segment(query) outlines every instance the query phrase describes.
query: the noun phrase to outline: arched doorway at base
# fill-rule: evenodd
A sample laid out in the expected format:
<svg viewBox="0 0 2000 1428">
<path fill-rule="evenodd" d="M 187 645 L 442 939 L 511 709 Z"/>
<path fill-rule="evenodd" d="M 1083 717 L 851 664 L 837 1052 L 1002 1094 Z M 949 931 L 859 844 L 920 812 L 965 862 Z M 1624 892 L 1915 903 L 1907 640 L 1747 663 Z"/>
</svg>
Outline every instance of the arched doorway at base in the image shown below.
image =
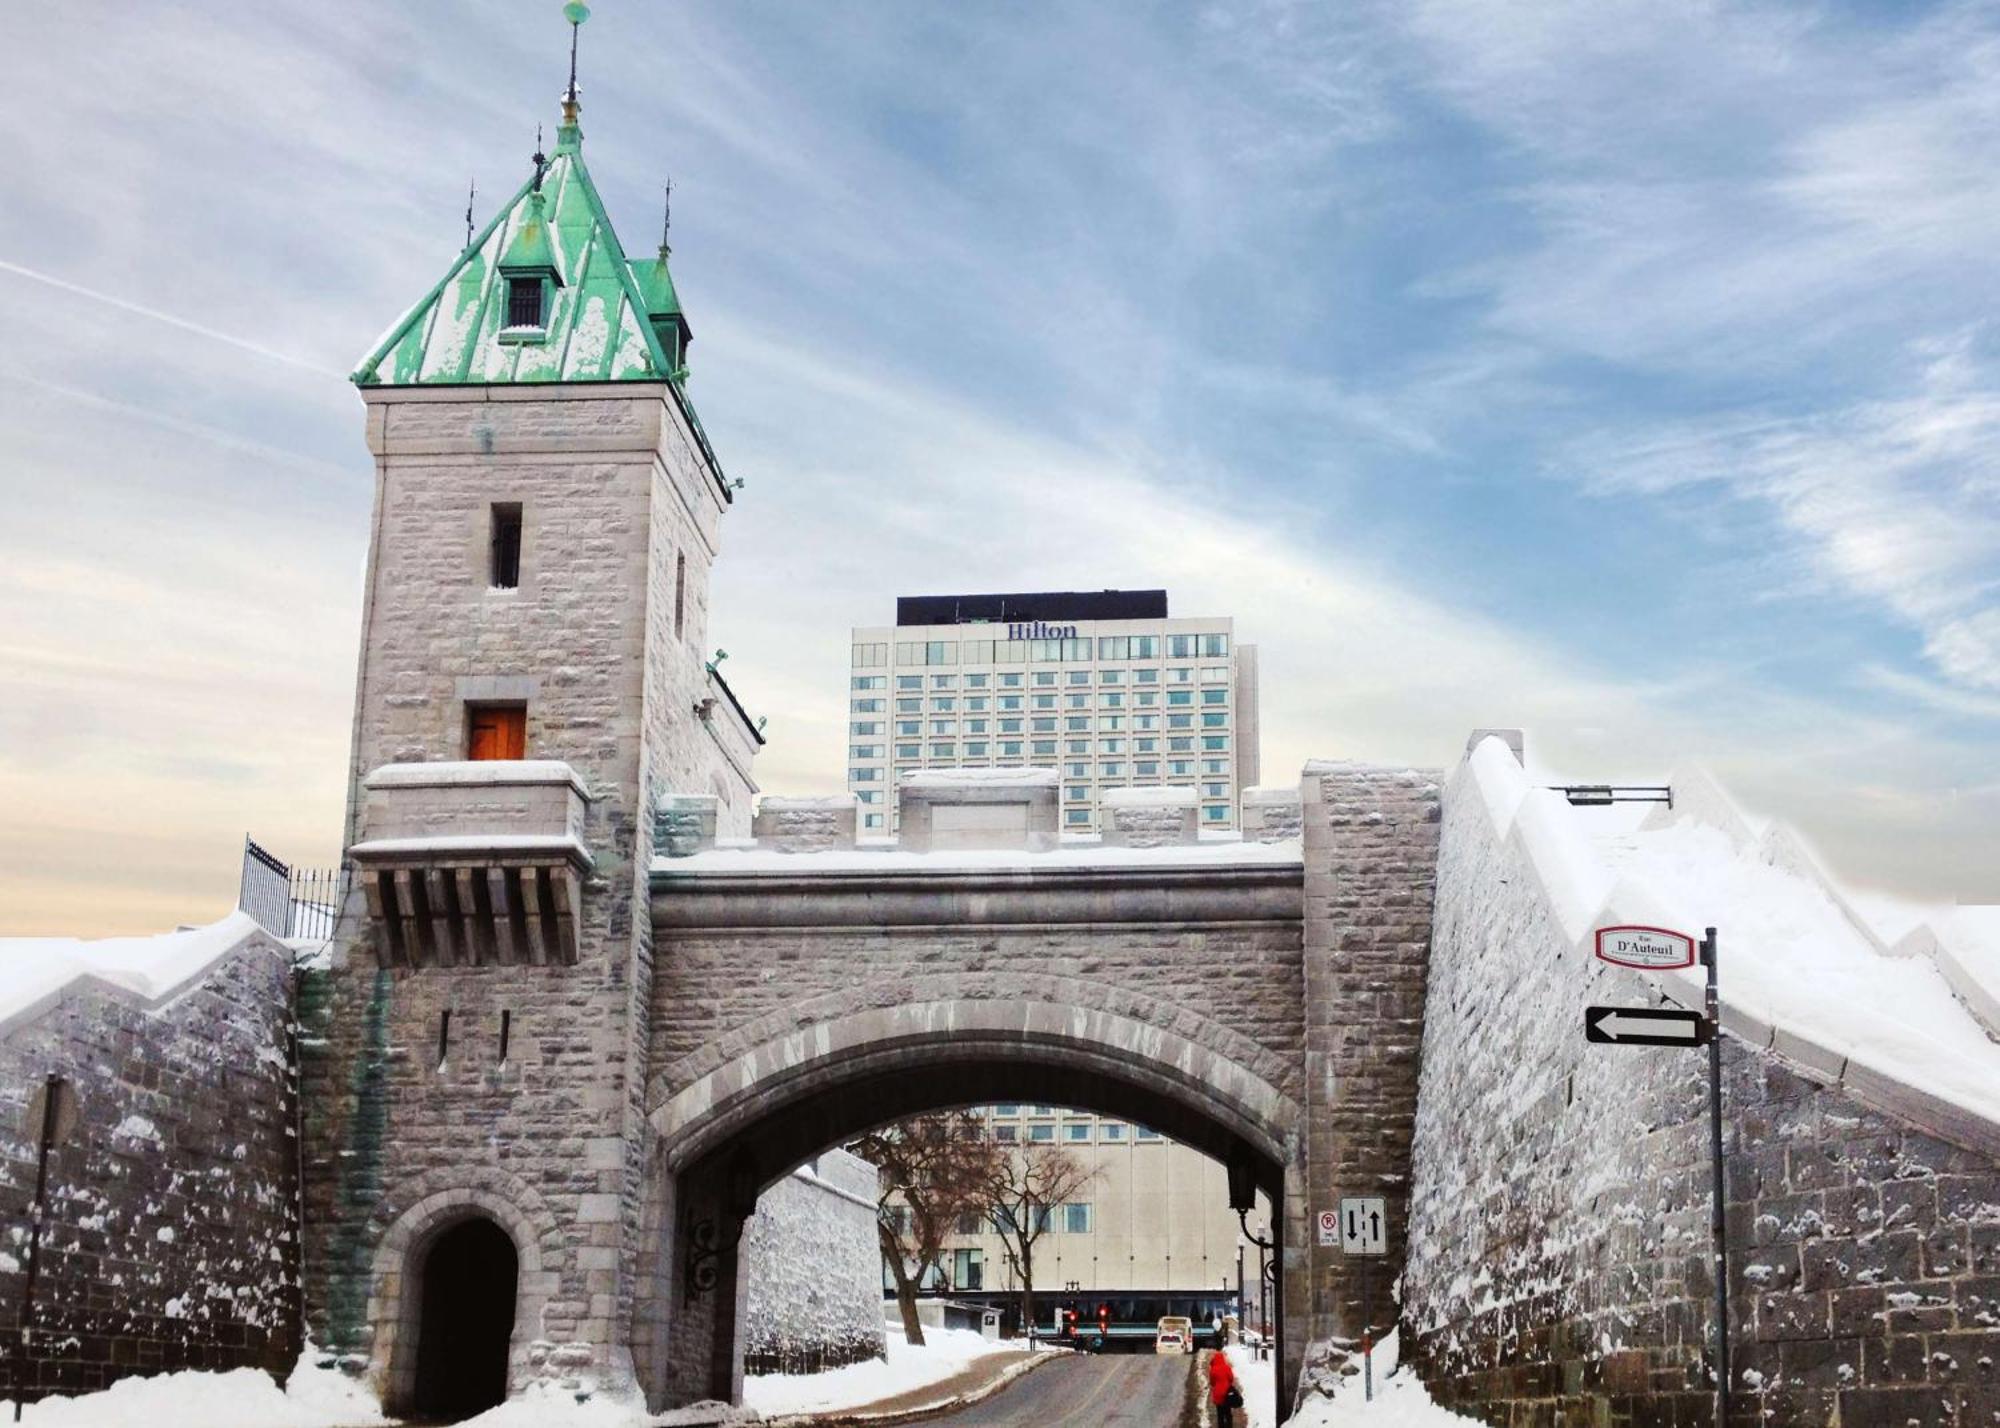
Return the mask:
<svg viewBox="0 0 2000 1428">
<path fill-rule="evenodd" d="M 447 1422 L 476 1415 L 505 1401 L 518 1278 L 518 1257 L 512 1240 L 494 1221 L 475 1215 L 440 1232 L 425 1251 L 419 1273 L 421 1288 L 414 1381 L 410 1409 L 419 1417 Z"/>
</svg>

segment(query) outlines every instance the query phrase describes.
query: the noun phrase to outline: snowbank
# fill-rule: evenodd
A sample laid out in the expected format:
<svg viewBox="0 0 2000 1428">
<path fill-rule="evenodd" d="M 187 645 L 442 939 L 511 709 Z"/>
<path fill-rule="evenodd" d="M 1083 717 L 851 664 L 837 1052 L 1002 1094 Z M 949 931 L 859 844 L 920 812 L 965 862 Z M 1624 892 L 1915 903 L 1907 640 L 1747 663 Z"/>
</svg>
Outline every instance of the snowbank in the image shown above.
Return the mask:
<svg viewBox="0 0 2000 1428">
<path fill-rule="evenodd" d="M 85 940 L 70 938 L 0 938 L 0 1029 L 55 1002 L 76 982 L 90 977 L 107 989 L 155 1005 L 177 992 L 250 937 L 268 935 L 248 914 L 239 910 L 208 926 L 150 936 Z"/>
<path fill-rule="evenodd" d="M 1100 796 L 1101 805 L 1108 808 L 1153 808 L 1157 807 L 1190 808 L 1196 807 L 1199 801 L 1197 789 L 1192 786 L 1161 785 L 1124 787 L 1105 790 Z"/>
<path fill-rule="evenodd" d="M 1009 1346 L 991 1341 L 974 1330 L 925 1328 L 925 1343 L 918 1348 L 909 1346 L 900 1327 L 887 1330 L 887 1359 L 852 1364 L 817 1374 L 780 1374 L 745 1377 L 744 1403 L 768 1417 L 789 1413 L 830 1411 L 858 1407 L 949 1379 L 980 1357 L 1007 1351 Z"/>
<path fill-rule="evenodd" d="M 1413 1371 L 1404 1371 L 1399 1366 L 1399 1336 L 1391 1333 L 1374 1352 L 1374 1400 L 1367 1400 L 1360 1374 L 1347 1378 L 1340 1391 L 1331 1397 L 1315 1397 L 1287 1422 L 1289 1428 L 1388 1428 L 1467 1428 L 1479 1421 L 1449 1411 L 1435 1404 Z M 1268 1428 L 1265 1422 L 1252 1417 L 1251 1428 Z M 1251 1365 L 1269 1372 L 1271 1365 Z M 1232 1365 L 1238 1364 L 1232 1351 Z"/>
<path fill-rule="evenodd" d="M 643 1428 L 654 1420 L 645 1411 L 643 1399 L 637 1395 L 622 1397 L 598 1393 L 581 1400 L 572 1392 L 539 1382 L 508 1401 L 457 1425 L 457 1428 Z"/>
<path fill-rule="evenodd" d="M 50 1398 L 26 1405 L 22 1422 L 29 1428 L 361 1428 L 388 1423 L 375 1399 L 357 1382 L 334 1368 L 316 1365 L 316 1352 L 308 1345 L 284 1391 L 266 1372 L 244 1368 L 221 1373 L 189 1371 L 123 1380 L 101 1392 L 70 1398 Z"/>
</svg>

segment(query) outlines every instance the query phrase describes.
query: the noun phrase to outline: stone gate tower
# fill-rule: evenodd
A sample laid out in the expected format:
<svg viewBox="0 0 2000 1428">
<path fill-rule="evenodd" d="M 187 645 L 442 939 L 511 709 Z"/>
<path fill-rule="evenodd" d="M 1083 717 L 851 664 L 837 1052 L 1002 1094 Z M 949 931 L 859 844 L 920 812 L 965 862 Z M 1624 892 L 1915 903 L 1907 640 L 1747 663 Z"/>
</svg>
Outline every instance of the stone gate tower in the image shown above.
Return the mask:
<svg viewBox="0 0 2000 1428">
<path fill-rule="evenodd" d="M 328 971 L 308 978 L 302 998 L 307 1310 L 315 1339 L 365 1364 L 391 1408 L 447 1411 L 477 1405 L 538 1375 L 617 1382 L 628 1377 L 646 999 L 653 982 L 647 879 L 655 810 L 683 794 L 732 832 L 747 832 L 758 734 L 706 656 L 707 589 L 732 493 L 686 394 L 688 327 L 661 247 L 656 258 L 629 262 L 586 168 L 574 88 L 553 147 L 497 215 L 356 370 L 377 472 L 352 743 L 346 841 L 353 876 Z M 500 1302 L 519 1304 L 504 1358 L 474 1331 Z"/>
</svg>

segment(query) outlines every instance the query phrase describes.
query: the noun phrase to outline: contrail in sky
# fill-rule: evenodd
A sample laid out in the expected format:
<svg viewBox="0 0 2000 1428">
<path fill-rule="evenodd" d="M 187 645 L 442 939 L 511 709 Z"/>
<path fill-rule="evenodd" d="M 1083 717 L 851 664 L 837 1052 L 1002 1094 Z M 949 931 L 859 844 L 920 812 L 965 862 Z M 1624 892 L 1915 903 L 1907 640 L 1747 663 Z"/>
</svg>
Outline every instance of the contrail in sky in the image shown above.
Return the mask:
<svg viewBox="0 0 2000 1428">
<path fill-rule="evenodd" d="M 344 378 L 345 374 L 235 336 L 193 323 L 171 314 L 150 308 L 25 267 L 0 258 L 0 270 L 204 337 L 274 361 L 320 375 Z"/>
</svg>

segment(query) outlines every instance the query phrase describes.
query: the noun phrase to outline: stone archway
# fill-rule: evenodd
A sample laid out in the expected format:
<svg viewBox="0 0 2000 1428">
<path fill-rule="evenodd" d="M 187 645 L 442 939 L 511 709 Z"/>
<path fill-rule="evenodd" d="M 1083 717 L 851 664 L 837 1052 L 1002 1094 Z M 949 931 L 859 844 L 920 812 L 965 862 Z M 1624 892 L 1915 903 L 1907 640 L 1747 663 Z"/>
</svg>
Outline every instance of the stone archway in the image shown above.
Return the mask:
<svg viewBox="0 0 2000 1428">
<path fill-rule="evenodd" d="M 376 1328 L 369 1370 L 369 1380 L 388 1411 L 396 1413 L 410 1409 L 418 1398 L 427 1264 L 440 1241 L 458 1227 L 477 1220 L 491 1225 L 509 1241 L 514 1255 L 513 1304 L 506 1359 L 506 1391 L 515 1391 L 529 1375 L 528 1346 L 539 1337 L 551 1285 L 543 1269 L 540 1247 L 545 1235 L 554 1228 L 540 1199 L 524 1185 L 514 1185 L 515 1197 L 461 1184 L 428 1189 L 393 1220 L 380 1241 L 374 1258 L 368 1320 Z"/>
<path fill-rule="evenodd" d="M 1305 1201 L 1303 1114 L 1295 1100 L 1219 1049 L 1232 1035 L 1189 1012 L 1168 1029 L 1112 1012 L 1045 1003 L 983 1000 L 921 1003 L 871 1009 L 817 1025 L 797 1026 L 691 1079 L 651 1108 L 634 1345 L 635 1365 L 654 1407 L 741 1397 L 742 1295 L 735 1241 L 761 1190 L 814 1153 L 898 1117 L 947 1106 L 1020 1099 L 1075 1105 L 1151 1125 L 1226 1164 L 1241 1166 L 1270 1201 L 1276 1226 Z M 1280 1325 L 1280 1394 L 1289 1393 L 1304 1339 Z"/>
<path fill-rule="evenodd" d="M 418 1416 L 453 1421 L 478 1414 L 505 1401 L 508 1389 L 510 1343 L 517 1306 L 518 1257 L 511 1239 L 487 1216 L 475 1214 L 456 1220 L 427 1238 L 416 1267 L 420 1284 L 410 1409 Z"/>
</svg>

